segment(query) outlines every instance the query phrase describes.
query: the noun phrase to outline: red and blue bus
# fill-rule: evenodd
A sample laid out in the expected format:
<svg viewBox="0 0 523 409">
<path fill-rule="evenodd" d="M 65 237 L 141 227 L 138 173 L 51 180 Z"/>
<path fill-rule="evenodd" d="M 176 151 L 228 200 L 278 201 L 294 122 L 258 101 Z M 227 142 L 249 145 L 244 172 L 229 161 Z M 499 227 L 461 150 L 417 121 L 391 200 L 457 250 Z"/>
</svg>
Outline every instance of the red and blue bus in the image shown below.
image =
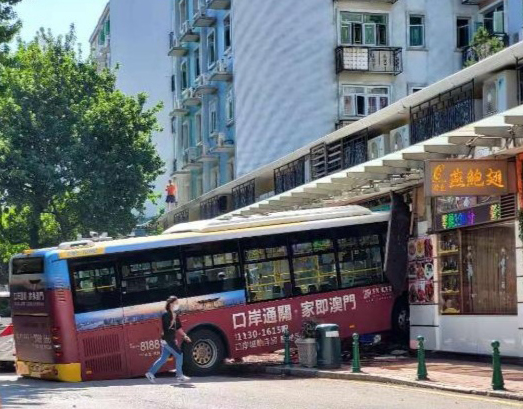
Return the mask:
<svg viewBox="0 0 523 409">
<path fill-rule="evenodd" d="M 354 334 L 379 334 L 405 324 L 407 303 L 403 295 L 406 265 L 406 246 L 393 242 L 399 238 L 389 233 L 402 223 L 394 222 L 394 212 L 374 212 L 359 206 L 347 206 L 339 208 L 319 209 L 234 219 L 215 220 L 182 224 L 159 236 L 95 242 L 87 240 L 62 244 L 56 248 L 28 251 L 11 259 L 10 284 L 18 373 L 25 376 L 66 381 L 78 381 L 142 376 L 160 353 L 161 316 L 165 299 L 172 294 L 178 296 L 182 310 L 181 321 L 192 342 L 184 345 L 184 369 L 193 376 L 213 374 L 226 358 L 238 358 L 282 349 L 285 330 L 296 338 L 304 321 L 338 324 L 343 338 Z M 404 261 L 403 268 L 387 267 L 385 252 L 391 266 Z M 172 369 L 171 361 L 162 370 Z"/>
</svg>

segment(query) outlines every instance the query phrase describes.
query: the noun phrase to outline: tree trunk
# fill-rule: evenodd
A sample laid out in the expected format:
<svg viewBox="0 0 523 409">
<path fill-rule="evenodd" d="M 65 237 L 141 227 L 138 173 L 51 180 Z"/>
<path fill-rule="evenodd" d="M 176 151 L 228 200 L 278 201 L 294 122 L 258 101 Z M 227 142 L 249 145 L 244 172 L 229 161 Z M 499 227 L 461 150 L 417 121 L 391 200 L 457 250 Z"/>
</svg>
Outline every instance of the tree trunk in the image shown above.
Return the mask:
<svg viewBox="0 0 523 409">
<path fill-rule="evenodd" d="M 40 247 L 40 223 L 41 213 L 35 209 L 34 209 L 30 217 L 29 236 L 29 242 L 30 248 L 35 249 Z"/>
</svg>

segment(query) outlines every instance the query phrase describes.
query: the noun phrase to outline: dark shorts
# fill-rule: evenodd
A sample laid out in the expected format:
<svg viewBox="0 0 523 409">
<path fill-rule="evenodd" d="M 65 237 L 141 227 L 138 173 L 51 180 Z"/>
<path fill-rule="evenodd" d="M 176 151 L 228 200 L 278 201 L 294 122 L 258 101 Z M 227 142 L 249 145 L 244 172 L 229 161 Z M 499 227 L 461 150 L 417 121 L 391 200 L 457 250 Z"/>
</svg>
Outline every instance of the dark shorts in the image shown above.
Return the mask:
<svg viewBox="0 0 523 409">
<path fill-rule="evenodd" d="M 167 203 L 175 203 L 176 201 L 176 197 L 173 195 L 167 195 L 166 202 Z"/>
</svg>

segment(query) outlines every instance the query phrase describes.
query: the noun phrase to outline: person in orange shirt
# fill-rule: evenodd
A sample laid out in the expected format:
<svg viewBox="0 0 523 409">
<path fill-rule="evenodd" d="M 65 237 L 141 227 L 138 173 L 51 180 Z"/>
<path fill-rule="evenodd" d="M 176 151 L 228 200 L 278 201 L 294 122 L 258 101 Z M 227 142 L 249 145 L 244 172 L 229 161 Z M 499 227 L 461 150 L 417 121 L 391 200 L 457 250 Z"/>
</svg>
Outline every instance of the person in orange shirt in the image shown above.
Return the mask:
<svg viewBox="0 0 523 409">
<path fill-rule="evenodd" d="M 177 188 L 175 187 L 177 186 L 172 183 L 172 180 L 169 180 L 169 182 L 166 187 L 165 191 L 167 192 L 166 203 L 167 203 L 168 211 L 171 211 L 176 204 L 177 204 L 176 197 Z"/>
</svg>

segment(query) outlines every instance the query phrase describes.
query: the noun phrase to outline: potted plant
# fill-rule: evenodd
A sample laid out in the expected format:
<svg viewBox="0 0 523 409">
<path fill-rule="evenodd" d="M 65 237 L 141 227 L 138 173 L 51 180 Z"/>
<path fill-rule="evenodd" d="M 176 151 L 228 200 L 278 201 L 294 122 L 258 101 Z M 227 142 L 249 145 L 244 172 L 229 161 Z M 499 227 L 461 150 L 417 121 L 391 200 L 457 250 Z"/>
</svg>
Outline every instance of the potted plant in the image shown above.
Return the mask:
<svg viewBox="0 0 523 409">
<path fill-rule="evenodd" d="M 316 366 L 317 360 L 317 350 L 315 332 L 316 324 L 312 321 L 305 321 L 302 325 L 300 335 L 295 341 L 298 351 L 299 364 L 306 367 L 312 367 Z"/>
</svg>

